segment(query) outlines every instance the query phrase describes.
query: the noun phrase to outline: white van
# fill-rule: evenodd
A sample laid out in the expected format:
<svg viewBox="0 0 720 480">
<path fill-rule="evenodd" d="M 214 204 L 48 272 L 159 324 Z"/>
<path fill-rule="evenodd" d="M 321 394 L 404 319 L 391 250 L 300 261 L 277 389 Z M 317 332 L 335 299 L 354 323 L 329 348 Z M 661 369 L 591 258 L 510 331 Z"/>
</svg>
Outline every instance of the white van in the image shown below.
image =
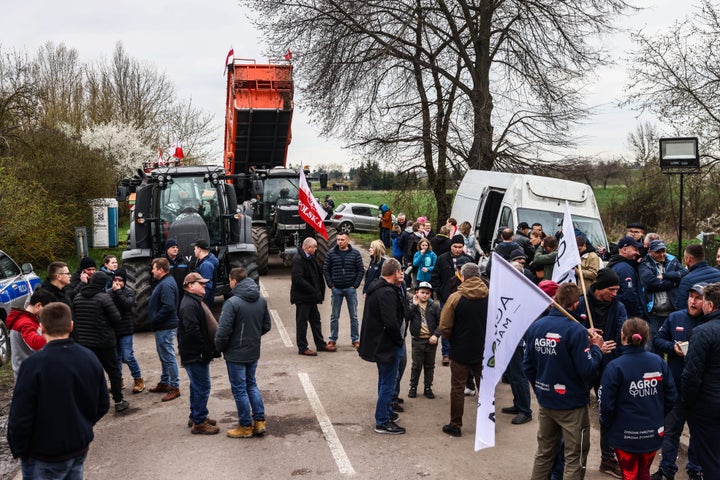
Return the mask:
<svg viewBox="0 0 720 480">
<path fill-rule="evenodd" d="M 565 200 L 569 202 L 571 215 L 577 228 L 583 232 L 594 246 L 602 245 L 607 248 L 607 240 L 593 191 L 587 184 L 561 179 L 531 175 L 475 170 L 468 170 L 458 189 L 450 215 L 459 222 L 468 221 L 473 225 L 477 240 L 485 252 L 489 252 L 501 228 L 509 227 L 515 231 L 517 225 L 521 222 L 542 224 L 545 233 L 554 234 L 562 223 Z"/>
</svg>

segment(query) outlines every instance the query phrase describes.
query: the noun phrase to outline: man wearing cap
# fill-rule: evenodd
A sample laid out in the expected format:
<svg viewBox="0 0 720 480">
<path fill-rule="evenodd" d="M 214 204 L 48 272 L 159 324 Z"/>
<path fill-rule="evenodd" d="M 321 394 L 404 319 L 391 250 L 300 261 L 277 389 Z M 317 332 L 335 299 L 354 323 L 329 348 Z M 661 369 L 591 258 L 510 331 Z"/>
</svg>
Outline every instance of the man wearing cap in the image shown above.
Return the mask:
<svg viewBox="0 0 720 480">
<path fill-rule="evenodd" d="M 315 345 L 318 351 L 337 352 L 337 347 L 328 345 L 323 338 L 321 320 L 318 305 L 324 301 L 325 287 L 321 268 L 316 260 L 315 253 L 317 249 L 317 241 L 310 236 L 303 241 L 301 249 L 292 259 L 291 268 L 291 279 L 290 300 L 296 307 L 296 341 L 299 355 L 316 356 L 317 352 L 308 349 L 307 330 L 309 324 Z"/>
<path fill-rule="evenodd" d="M 660 327 L 665 321 L 670 313 L 676 310 L 673 305 L 671 299 L 682 278 L 686 274 L 686 270 L 675 257 L 667 253 L 665 243 L 660 240 L 652 240 L 648 247 L 648 253 L 638 267 L 638 273 L 644 292 L 644 298 L 650 331 L 650 340 L 647 350 L 654 351 L 652 340 Z"/>
<path fill-rule="evenodd" d="M 216 330 L 217 323 L 209 309 L 203 302 L 203 298 L 208 280 L 203 278 L 199 273 L 194 272 L 189 274 L 184 278 L 183 287 L 185 291 L 178 313 L 179 318 L 178 333 L 178 350 L 182 365 L 186 370 L 190 383 L 190 413 L 188 423 L 191 427 L 191 434 L 203 434 L 207 435 L 219 433 L 219 429 L 216 425 L 216 421 L 208 417 L 207 403 L 209 398 L 211 386 L 209 363 L 215 358 L 214 331 L 210 331 L 209 324 Z"/>
<path fill-rule="evenodd" d="M 207 240 L 202 239 L 193 244 L 196 261 L 194 270 L 207 280 L 205 287 L 205 295 L 203 300 L 208 307 L 212 308 L 214 304 L 215 292 L 215 287 L 217 275 L 217 269 L 219 262 L 215 255 L 210 252 L 210 246 Z"/>
<path fill-rule="evenodd" d="M 458 261 L 466 262 L 473 260 L 463 254 L 465 242 L 463 235 L 456 235 L 452 237 L 450 251 L 440 255 L 438 258 L 432 273 L 430 282 L 435 292 L 441 308 L 447 300 L 452 291 L 453 283 L 453 279 L 457 278 L 457 265 Z M 442 359 L 443 366 L 449 366 L 449 354 L 450 346 L 447 340 L 443 339 L 441 347 Z"/>
<path fill-rule="evenodd" d="M 703 288 L 703 317 L 700 323 L 693 329 L 682 375 L 682 395 L 696 458 L 706 479 L 720 479 L 720 352 L 718 348 L 720 344 L 720 283 L 712 283 Z"/>
<path fill-rule="evenodd" d="M 647 319 L 647 313 L 643 301 L 642 290 L 637 273 L 639 250 L 643 245 L 632 237 L 624 236 L 618 243 L 618 253 L 612 256 L 606 267 L 613 269 L 620 280 L 620 290 L 618 294 L 626 309 L 628 317 L 637 317 Z"/>
<path fill-rule="evenodd" d="M 170 401 L 180 396 L 179 385 L 179 375 L 175 352 L 175 338 L 178 325 L 178 301 L 179 295 L 176 282 L 169 274 L 170 268 L 168 260 L 164 258 L 157 258 L 152 261 L 152 275 L 156 282 L 148 304 L 148 316 L 151 329 L 154 333 L 156 348 L 161 364 L 161 378 L 157 385 L 148 390 L 153 393 L 166 393 L 161 401 Z"/>
<path fill-rule="evenodd" d="M 604 342 L 602 359 L 597 375 L 590 379 L 589 384 L 597 391 L 604 366 L 620 354 L 620 350 L 616 347 L 621 345 L 622 325 L 628 317 L 626 309 L 618 296 L 621 281 L 615 271 L 609 268 L 599 269 L 596 281 L 589 288 L 587 295 L 587 304 L 585 297 L 581 297 L 576 312 L 582 323 L 586 328 L 591 328 L 590 317 L 592 318 L 592 327 L 601 331 Z M 621 472 L 615 454 L 608 441 L 608 433 L 606 428 L 601 427 L 600 434 L 601 463 L 599 471 L 621 478 Z"/>
<path fill-rule="evenodd" d="M 703 291 L 706 284 L 702 283 L 691 286 L 686 309 L 676 311 L 670 314 L 662 325 L 653 339 L 654 348 L 656 353 L 666 355 L 669 368 L 677 386 L 681 386 L 682 378 L 682 373 L 685 363 L 685 348 L 693 330 L 700 322 L 703 315 Z M 658 470 L 650 477 L 654 480 L 674 479 L 678 469 L 676 463 L 680 439 L 687 417 L 685 407 L 682 402 L 677 402 L 671 411 L 666 417 L 661 459 Z M 686 469 L 689 479 L 702 479 L 702 470 L 697 460 L 693 446 L 693 438 L 690 439 L 687 455 L 688 459 Z"/>
<path fill-rule="evenodd" d="M 179 253 L 179 249 L 178 242 L 174 239 L 168 239 L 165 245 L 166 252 L 163 256 L 168 259 L 170 266 L 170 271 L 177 284 L 180 295 L 180 299 L 182 299 L 183 291 L 183 281 L 188 272 L 188 265 Z"/>
<path fill-rule="evenodd" d="M 531 261 L 534 256 L 535 252 L 535 248 L 533 247 L 529 237 L 530 227 L 527 222 L 520 222 L 517 227 L 517 229 L 513 237 L 513 239 L 523 250 L 527 259 Z"/>
<path fill-rule="evenodd" d="M 689 293 L 691 287 L 698 283 L 711 283 L 720 282 L 720 270 L 714 268 L 709 265 L 705 258 L 705 251 L 701 244 L 691 244 L 686 247 L 684 251 L 684 262 L 688 269 L 688 273 L 682 278 L 674 295 L 671 299 L 676 309 L 682 308 L 686 303 Z"/>
<path fill-rule="evenodd" d="M 417 388 L 421 371 L 424 370 L 424 396 L 428 398 L 434 398 L 432 387 L 434 376 L 434 367 L 438 341 L 440 334 L 439 324 L 440 318 L 440 306 L 431 298 L 434 287 L 428 282 L 420 282 L 414 295 L 410 300 L 406 315 L 412 339 L 412 364 L 408 397 L 413 398 L 417 397 Z"/>
</svg>

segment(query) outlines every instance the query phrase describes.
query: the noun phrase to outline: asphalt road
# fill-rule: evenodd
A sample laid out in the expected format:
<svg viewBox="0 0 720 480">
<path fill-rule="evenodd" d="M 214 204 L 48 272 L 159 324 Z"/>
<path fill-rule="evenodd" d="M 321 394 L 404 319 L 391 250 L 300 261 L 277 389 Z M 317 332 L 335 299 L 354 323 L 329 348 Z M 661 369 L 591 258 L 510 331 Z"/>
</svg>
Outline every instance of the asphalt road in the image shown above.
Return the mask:
<svg viewBox="0 0 720 480">
<path fill-rule="evenodd" d="M 434 385 L 435 399 L 407 399 L 409 367 L 404 378 L 401 396 L 405 397 L 405 410 L 398 423 L 408 429 L 405 435 L 392 436 L 375 434 L 373 417 L 377 386 L 376 365 L 362 361 L 350 344 L 348 314 L 344 309 L 340 321 L 339 351 L 312 357 L 298 356 L 295 344 L 294 309 L 289 302 L 289 268 L 272 263 L 268 276 L 262 277 L 261 287 L 269 303 L 273 320 L 272 331 L 263 337 L 262 354 L 257 373 L 257 381 L 264 397 L 268 431 L 265 436 L 247 439 L 230 439 L 224 433 L 237 424 L 237 416 L 223 359 L 211 363 L 212 390 L 209 406 L 211 416 L 217 419 L 222 433 L 213 436 L 191 435 L 187 424 L 189 408 L 187 375 L 181 367 L 181 398 L 167 403 L 160 402 L 161 395 L 145 392 L 135 395 L 125 389 L 131 408 L 122 414 L 110 413 L 98 423 L 85 468 L 85 479 L 103 479 L 130 478 L 161 480 L 211 478 L 258 479 L 322 478 L 397 479 L 436 478 L 513 480 L 530 477 L 536 443 L 537 421 L 517 426 L 510 424 L 511 416 L 499 413 L 499 408 L 512 404 L 509 385 L 499 384 L 496 395 L 497 414 L 496 447 L 474 452 L 476 397 L 466 397 L 463 437 L 455 438 L 442 433 L 441 426 L 449 421 L 449 368 L 441 366 L 439 352 Z M 135 335 L 135 351 L 148 387 L 159 380 L 160 368 L 151 333 L 140 333 Z M 597 411 L 592 411 L 593 427 L 587 479 L 607 479 L 612 478 L 598 472 L 599 458 Z M 329 299 L 320 307 L 325 337 L 329 332 Z M 126 384 L 130 384 L 129 372 L 125 369 Z"/>
</svg>

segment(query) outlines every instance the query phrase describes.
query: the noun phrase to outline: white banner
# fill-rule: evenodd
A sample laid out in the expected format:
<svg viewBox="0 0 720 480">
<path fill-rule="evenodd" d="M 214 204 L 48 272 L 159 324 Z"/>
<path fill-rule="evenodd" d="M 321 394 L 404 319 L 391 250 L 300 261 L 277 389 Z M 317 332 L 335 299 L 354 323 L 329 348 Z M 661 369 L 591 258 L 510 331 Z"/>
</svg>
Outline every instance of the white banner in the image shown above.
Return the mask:
<svg viewBox="0 0 720 480">
<path fill-rule="evenodd" d="M 531 323 L 554 301 L 515 268 L 500 256 L 493 252 L 492 259 L 493 270 L 490 282 L 486 338 L 484 349 L 482 378 L 480 384 L 476 426 L 475 451 L 495 446 L 495 387 L 509 363 L 518 345 Z"/>
<path fill-rule="evenodd" d="M 576 283 L 574 269 L 581 261 L 576 239 L 574 227 L 569 209 L 569 204 L 566 199 L 562 230 L 562 236 L 558 243 L 557 257 L 553 271 L 552 280 L 558 283 L 558 284 L 568 282 Z"/>
</svg>

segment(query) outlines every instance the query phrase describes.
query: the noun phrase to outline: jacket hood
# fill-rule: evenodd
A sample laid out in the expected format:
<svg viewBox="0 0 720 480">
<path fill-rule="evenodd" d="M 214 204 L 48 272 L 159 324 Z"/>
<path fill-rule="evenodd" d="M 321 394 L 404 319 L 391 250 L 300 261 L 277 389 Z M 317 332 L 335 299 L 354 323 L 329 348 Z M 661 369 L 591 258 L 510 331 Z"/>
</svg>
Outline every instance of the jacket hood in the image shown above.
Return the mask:
<svg viewBox="0 0 720 480">
<path fill-rule="evenodd" d="M 616 254 L 611 257 L 606 266 L 607 268 L 611 268 L 614 265 L 620 263 L 626 263 L 632 267 L 633 269 L 637 270 L 638 262 L 634 259 L 628 259 L 618 254 Z"/>
<path fill-rule="evenodd" d="M 489 293 L 489 289 L 481 279 L 477 277 L 472 277 L 465 280 L 459 285 L 457 290 L 463 297 L 474 300 L 482 299 L 488 297 Z"/>
<path fill-rule="evenodd" d="M 105 292 L 106 285 L 109 278 L 106 274 L 101 271 L 96 271 L 90 278 L 87 285 L 80 292 L 84 297 L 89 298 L 94 296 L 99 293 Z"/>
<path fill-rule="evenodd" d="M 248 302 L 253 302 L 257 301 L 260 296 L 260 290 L 257 284 L 250 278 L 245 278 L 235 286 L 233 290 L 233 294 L 239 297 Z"/>
<path fill-rule="evenodd" d="M 13 307 L 9 313 L 7 317 L 6 322 L 8 329 L 12 329 L 15 324 L 19 322 L 23 318 L 28 318 L 32 319 L 36 323 L 40 324 L 37 316 L 25 310 Z"/>
<path fill-rule="evenodd" d="M 394 288 L 394 286 L 388 282 L 382 277 L 373 280 L 365 293 L 369 295 L 373 292 L 377 291 L 384 288 Z"/>
</svg>

